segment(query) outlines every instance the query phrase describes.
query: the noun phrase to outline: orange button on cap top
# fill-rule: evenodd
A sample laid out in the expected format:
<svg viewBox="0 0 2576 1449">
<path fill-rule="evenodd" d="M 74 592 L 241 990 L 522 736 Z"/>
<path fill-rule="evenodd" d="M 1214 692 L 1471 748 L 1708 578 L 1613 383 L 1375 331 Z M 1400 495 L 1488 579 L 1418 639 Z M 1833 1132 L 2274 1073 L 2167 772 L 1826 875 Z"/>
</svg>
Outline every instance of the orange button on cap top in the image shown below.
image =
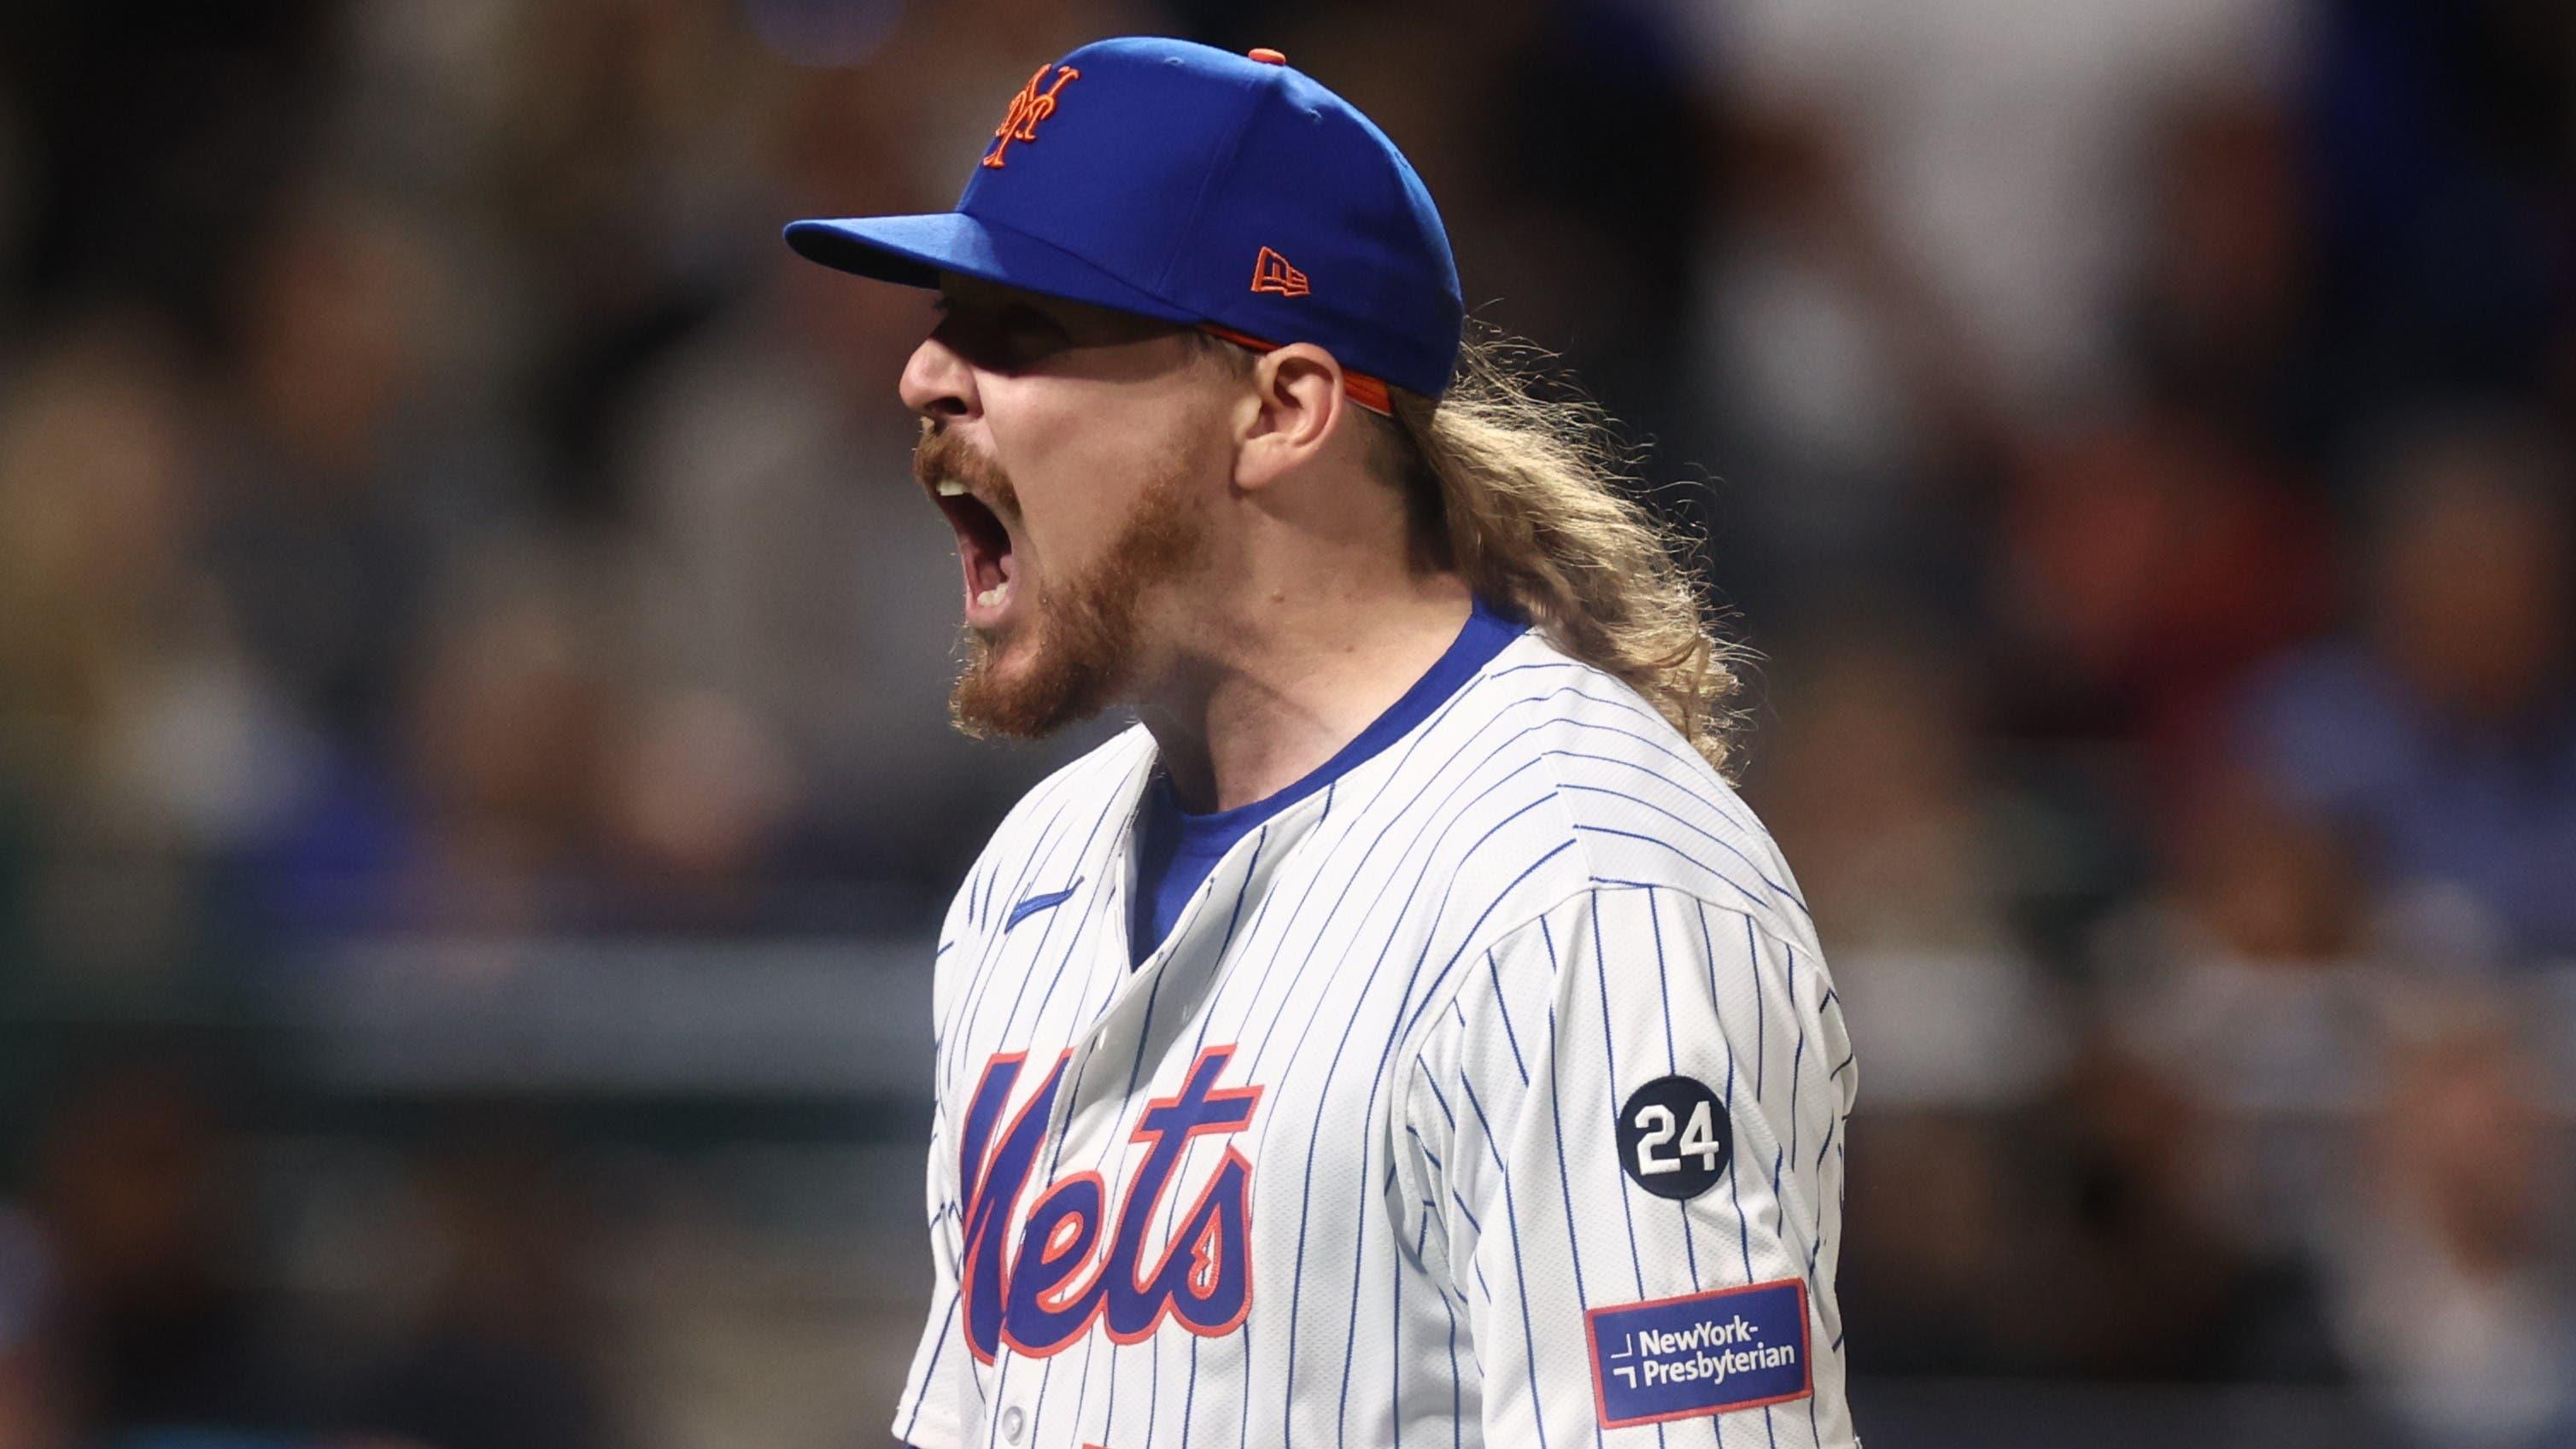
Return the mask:
<svg viewBox="0 0 2576 1449">
<path fill-rule="evenodd" d="M 1257 62 L 1275 65 L 1286 65 L 1286 56 L 1278 50 L 1265 47 L 1258 47 L 1249 50 L 1247 54 L 1249 58 Z"/>
</svg>

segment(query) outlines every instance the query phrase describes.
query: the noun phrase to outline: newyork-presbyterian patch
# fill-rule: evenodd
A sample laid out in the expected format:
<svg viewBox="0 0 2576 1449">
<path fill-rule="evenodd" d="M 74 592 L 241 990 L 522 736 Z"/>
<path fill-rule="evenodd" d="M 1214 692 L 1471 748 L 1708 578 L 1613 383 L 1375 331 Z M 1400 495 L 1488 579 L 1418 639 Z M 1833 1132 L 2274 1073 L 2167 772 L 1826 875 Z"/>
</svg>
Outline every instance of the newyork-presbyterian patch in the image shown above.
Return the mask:
<svg viewBox="0 0 2576 1449">
<path fill-rule="evenodd" d="M 1623 1427 L 1753 1408 L 1803 1398 L 1813 1390 L 1804 1281 L 1792 1279 L 1586 1311 L 1599 1418 L 1603 1428 Z"/>
</svg>

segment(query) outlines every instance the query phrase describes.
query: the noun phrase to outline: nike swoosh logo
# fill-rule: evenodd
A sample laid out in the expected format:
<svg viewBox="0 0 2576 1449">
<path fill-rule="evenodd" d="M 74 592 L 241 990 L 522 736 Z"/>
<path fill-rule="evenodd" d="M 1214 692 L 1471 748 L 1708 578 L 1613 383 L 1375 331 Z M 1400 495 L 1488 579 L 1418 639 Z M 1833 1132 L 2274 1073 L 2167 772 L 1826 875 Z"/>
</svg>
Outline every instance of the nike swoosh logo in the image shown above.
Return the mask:
<svg viewBox="0 0 2576 1449">
<path fill-rule="evenodd" d="M 1006 932 L 1031 915 L 1055 907 L 1072 896 L 1082 883 L 1082 878 L 1077 877 L 1073 883 L 1062 889 L 1024 898 L 1011 908 L 1005 923 Z"/>
</svg>

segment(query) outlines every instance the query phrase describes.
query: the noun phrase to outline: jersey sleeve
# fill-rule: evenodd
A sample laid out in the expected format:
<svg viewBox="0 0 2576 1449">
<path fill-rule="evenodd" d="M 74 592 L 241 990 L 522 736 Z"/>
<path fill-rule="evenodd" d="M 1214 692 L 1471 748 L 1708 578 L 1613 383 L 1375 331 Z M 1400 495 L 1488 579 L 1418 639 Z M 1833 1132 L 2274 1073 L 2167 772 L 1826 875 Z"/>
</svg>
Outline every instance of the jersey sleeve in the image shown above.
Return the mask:
<svg viewBox="0 0 2576 1449">
<path fill-rule="evenodd" d="M 1654 1445 L 1662 1423 L 1717 1418 L 1719 1441 L 1790 1447 L 1850 1445 L 1834 1279 L 1839 1251 L 1843 1132 L 1856 1075 L 1839 1005 L 1821 959 L 1742 913 L 1663 887 L 1599 887 L 1576 895 L 1486 950 L 1421 1038 L 1399 1106 L 1397 1170 L 1425 1223 L 1424 1269 L 1442 1282 L 1470 1329 L 1484 1384 L 1482 1415 L 1488 1445 Z M 1755 1436 L 1731 1440 L 1726 1426 L 1742 1420 Z"/>
<path fill-rule="evenodd" d="M 925 1206 L 932 1270 L 927 1318 L 891 1422 L 896 1441 L 923 1449 L 954 1449 L 964 1438 L 963 1395 L 976 1392 L 962 1335 L 959 1299 L 962 1224 L 958 1163 L 941 1074 L 936 1067 L 953 982 L 962 964 L 980 953 L 980 908 L 987 870 L 979 867 L 960 889 L 947 914 L 933 958 L 932 1025 L 932 1129 L 925 1176 Z"/>
</svg>

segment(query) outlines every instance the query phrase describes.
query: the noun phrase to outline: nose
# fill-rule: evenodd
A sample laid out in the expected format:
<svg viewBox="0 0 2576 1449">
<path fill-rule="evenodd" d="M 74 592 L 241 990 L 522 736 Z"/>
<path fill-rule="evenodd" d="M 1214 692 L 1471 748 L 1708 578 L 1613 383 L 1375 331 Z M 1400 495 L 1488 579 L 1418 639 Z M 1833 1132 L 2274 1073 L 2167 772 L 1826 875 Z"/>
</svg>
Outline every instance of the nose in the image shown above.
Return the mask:
<svg viewBox="0 0 2576 1449">
<path fill-rule="evenodd" d="M 934 335 L 924 339 L 908 360 L 899 383 L 899 393 L 905 406 L 939 425 L 971 417 L 979 407 L 972 367 L 954 349 Z"/>
</svg>

